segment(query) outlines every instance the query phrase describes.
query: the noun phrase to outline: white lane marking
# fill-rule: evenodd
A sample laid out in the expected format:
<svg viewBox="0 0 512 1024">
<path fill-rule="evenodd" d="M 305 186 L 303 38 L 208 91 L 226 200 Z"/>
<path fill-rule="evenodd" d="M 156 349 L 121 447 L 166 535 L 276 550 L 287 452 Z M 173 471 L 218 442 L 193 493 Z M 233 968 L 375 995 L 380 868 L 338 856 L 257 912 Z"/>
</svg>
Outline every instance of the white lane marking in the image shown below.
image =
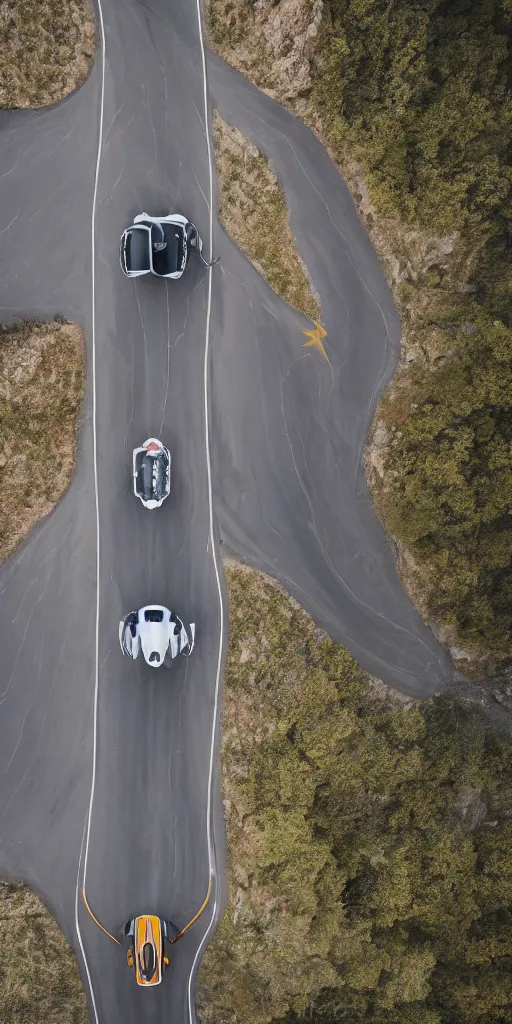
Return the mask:
<svg viewBox="0 0 512 1024">
<path fill-rule="evenodd" d="M 212 802 L 212 788 L 216 729 L 222 660 L 222 643 L 224 627 L 224 611 L 221 584 L 213 528 L 213 496 L 212 491 L 209 422 L 208 367 L 209 362 L 212 271 L 211 266 L 208 271 L 208 297 L 204 365 L 204 397 L 205 435 L 208 487 L 209 519 L 209 542 L 211 546 L 220 606 L 220 628 L 211 737 L 207 801 L 207 841 L 210 879 L 215 877 L 215 863 L 212 830 L 213 809 Z M 210 247 L 209 263 L 213 257 L 213 177 L 211 144 L 208 120 L 208 101 L 205 52 L 202 28 L 200 0 L 196 0 L 202 63 L 204 111 L 209 170 L 209 217 Z M 215 922 L 217 899 L 215 894 L 211 919 L 196 952 L 188 978 L 188 1008 L 190 1024 L 194 1024 L 194 1011 L 192 985 L 197 963 Z"/>
<path fill-rule="evenodd" d="M 86 879 L 92 811 L 96 778 L 98 697 L 99 675 L 99 593 L 100 547 L 99 499 L 98 484 L 97 441 L 96 376 L 96 337 L 95 333 L 96 321 L 95 298 L 95 220 L 100 162 L 103 139 L 104 102 L 105 84 L 105 37 L 103 15 L 101 0 L 98 0 L 98 7 L 100 26 L 101 58 L 101 80 L 99 134 L 95 173 L 91 224 L 92 320 L 92 390 L 93 412 L 92 419 L 96 533 L 96 610 L 95 633 L 95 673 L 93 719 L 93 740 L 91 785 L 88 812 L 85 824 L 77 872 L 77 878 L 75 894 L 75 925 L 87 977 L 91 1001 L 96 1024 L 100 1024 L 89 967 L 85 953 L 79 922 L 79 910 L 81 891 L 86 885 Z M 83 869 L 81 878 L 82 856 L 83 854 Z"/>
</svg>

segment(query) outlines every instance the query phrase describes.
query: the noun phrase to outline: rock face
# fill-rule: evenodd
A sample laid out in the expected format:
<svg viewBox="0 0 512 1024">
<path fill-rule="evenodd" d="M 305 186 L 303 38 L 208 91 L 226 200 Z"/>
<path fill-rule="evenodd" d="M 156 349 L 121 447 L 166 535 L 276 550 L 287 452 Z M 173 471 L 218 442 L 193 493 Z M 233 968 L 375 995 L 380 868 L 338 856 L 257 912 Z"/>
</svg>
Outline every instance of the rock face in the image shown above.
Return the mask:
<svg viewBox="0 0 512 1024">
<path fill-rule="evenodd" d="M 366 457 L 366 467 L 369 478 L 372 482 L 375 480 L 375 474 L 380 481 L 384 480 L 385 476 L 385 468 L 389 445 L 392 439 L 392 432 L 387 426 L 384 420 L 380 419 L 376 423 L 372 438 L 367 448 Z"/>
<path fill-rule="evenodd" d="M 481 790 L 466 784 L 461 787 L 458 800 L 455 806 L 456 811 L 459 813 L 462 825 L 465 831 L 471 832 L 482 825 L 486 821 L 488 813 L 487 806 L 481 796 Z"/>
<path fill-rule="evenodd" d="M 497 702 L 501 704 L 507 711 L 512 712 L 512 686 L 508 685 L 500 689 L 493 690 L 493 696 Z"/>
<path fill-rule="evenodd" d="M 323 0 L 209 0 L 210 22 L 210 44 L 225 59 L 252 80 L 262 90 L 306 119 L 309 124 L 307 97 L 312 87 L 312 65 L 317 47 L 318 35 L 323 13 Z"/>
<path fill-rule="evenodd" d="M 323 7 L 323 0 L 314 0 L 310 2 L 302 0 L 281 0 L 277 4 L 266 0 L 258 0 L 254 5 L 254 18 L 265 44 L 267 51 L 272 57 L 272 71 L 279 82 L 281 95 L 286 99 L 293 99 L 308 92 L 311 87 L 311 61 L 314 55 L 316 38 L 322 17 Z"/>
</svg>

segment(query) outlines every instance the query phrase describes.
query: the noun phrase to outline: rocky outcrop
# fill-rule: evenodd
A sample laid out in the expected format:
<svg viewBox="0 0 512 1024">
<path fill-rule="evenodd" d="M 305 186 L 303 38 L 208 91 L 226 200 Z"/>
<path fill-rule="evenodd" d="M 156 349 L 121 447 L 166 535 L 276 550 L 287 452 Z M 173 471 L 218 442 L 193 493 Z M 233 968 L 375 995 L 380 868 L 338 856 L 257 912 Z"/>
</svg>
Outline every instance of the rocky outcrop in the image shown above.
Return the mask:
<svg viewBox="0 0 512 1024">
<path fill-rule="evenodd" d="M 252 80 L 258 87 L 305 119 L 310 124 L 311 119 L 306 100 L 312 88 L 312 65 L 317 49 L 317 40 L 323 13 L 323 0 L 256 0 L 255 4 L 244 0 L 210 0 L 210 43 L 222 57 Z"/>
<path fill-rule="evenodd" d="M 316 47 L 316 39 L 322 18 L 323 8 L 323 0 L 313 0 L 309 3 L 302 0 L 281 0 L 277 4 L 267 0 L 258 0 L 254 5 L 254 19 L 272 59 L 272 69 L 278 84 L 279 91 L 283 99 L 295 99 L 308 93 L 311 88 L 311 61 L 314 56 Z"/>
</svg>

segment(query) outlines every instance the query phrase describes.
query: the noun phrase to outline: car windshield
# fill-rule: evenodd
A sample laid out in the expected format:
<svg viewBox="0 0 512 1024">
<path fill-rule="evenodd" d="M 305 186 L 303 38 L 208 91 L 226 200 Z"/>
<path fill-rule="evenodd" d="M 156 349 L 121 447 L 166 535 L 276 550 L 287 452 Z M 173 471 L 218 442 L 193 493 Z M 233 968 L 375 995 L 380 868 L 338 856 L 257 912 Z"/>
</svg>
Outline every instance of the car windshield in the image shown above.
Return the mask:
<svg viewBox="0 0 512 1024">
<path fill-rule="evenodd" d="M 147 609 L 145 612 L 145 622 L 156 622 L 158 623 L 163 621 L 163 611 L 158 609 Z"/>
<path fill-rule="evenodd" d="M 165 248 L 156 250 L 153 248 L 152 255 L 153 269 L 157 275 L 165 275 L 178 272 L 182 269 L 184 233 L 182 226 L 178 224 L 163 223 L 160 225 L 152 225 L 152 244 L 156 243 L 158 245 L 165 241 Z"/>
<path fill-rule="evenodd" d="M 149 247 L 149 234 L 146 229 L 134 227 L 126 231 L 123 237 L 123 242 L 126 268 L 128 272 L 146 272 L 150 270 Z"/>
</svg>

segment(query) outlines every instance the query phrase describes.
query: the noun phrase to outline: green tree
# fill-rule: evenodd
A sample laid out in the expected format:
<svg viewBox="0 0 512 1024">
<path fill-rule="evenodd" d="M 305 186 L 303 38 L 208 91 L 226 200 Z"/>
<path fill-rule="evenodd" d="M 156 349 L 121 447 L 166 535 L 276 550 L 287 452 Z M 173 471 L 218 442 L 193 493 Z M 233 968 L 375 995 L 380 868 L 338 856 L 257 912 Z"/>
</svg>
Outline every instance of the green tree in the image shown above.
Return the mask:
<svg viewBox="0 0 512 1024">
<path fill-rule="evenodd" d="M 201 979 L 203 1024 L 271 1021 L 412 1024 L 507 1024 L 512 1014 L 512 756 L 511 745 L 490 732 L 482 719 L 444 698 L 405 708 L 373 696 L 365 676 L 342 647 L 319 639 L 313 623 L 278 588 L 245 571 L 230 569 L 227 577 L 236 621 L 227 660 L 224 771 L 230 870 L 230 898 L 226 915 L 207 954 Z"/>
<path fill-rule="evenodd" d="M 389 470 L 399 465 L 402 471 L 392 479 L 383 507 L 390 531 L 405 543 L 428 568 L 432 579 L 428 608 L 433 617 L 455 625 L 462 640 L 477 650 L 491 649 L 502 658 L 512 657 L 510 606 L 512 596 L 512 330 L 480 313 L 470 334 L 460 332 L 455 335 L 453 356 L 432 373 L 429 369 L 418 372 L 407 388 L 408 415 L 404 416 L 404 395 L 399 391 L 389 405 L 390 420 L 400 425 L 391 447 L 388 463 Z"/>
<path fill-rule="evenodd" d="M 425 279 L 403 282 L 401 290 L 404 326 L 420 340 L 434 333 L 443 339 L 444 363 L 427 369 L 407 368 L 391 386 L 391 400 L 384 399 L 379 413 L 396 435 L 387 463 L 389 492 L 377 492 L 376 501 L 388 529 L 412 551 L 420 571 L 429 615 L 454 629 L 464 647 L 506 659 L 512 656 L 509 608 L 512 596 L 510 503 L 512 497 L 511 370 L 512 250 L 510 228 L 512 212 L 512 98 L 510 85 L 512 8 L 509 0 L 425 0 L 419 5 L 409 0 L 329 0 L 316 60 L 314 98 L 335 149 L 347 145 L 362 161 L 369 193 L 377 210 L 421 231 L 458 236 L 458 258 L 446 282 L 434 266 Z M 459 273 L 470 292 L 460 291 Z"/>
</svg>

